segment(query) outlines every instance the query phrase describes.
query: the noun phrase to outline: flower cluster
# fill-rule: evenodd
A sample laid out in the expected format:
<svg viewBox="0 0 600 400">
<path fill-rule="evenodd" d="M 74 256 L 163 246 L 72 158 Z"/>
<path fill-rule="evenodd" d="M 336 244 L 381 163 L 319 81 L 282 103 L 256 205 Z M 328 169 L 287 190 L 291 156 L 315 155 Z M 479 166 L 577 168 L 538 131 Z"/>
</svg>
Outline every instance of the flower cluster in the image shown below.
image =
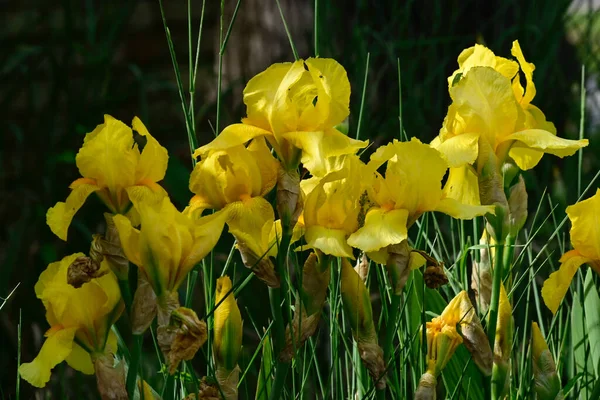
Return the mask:
<svg viewBox="0 0 600 400">
<path fill-rule="evenodd" d="M 282 321 L 276 315 L 274 329 L 280 329 L 275 345 L 279 362 L 288 363 L 297 349 L 316 332 L 332 275 L 338 277 L 344 311 L 361 357 L 379 390 L 385 390 L 392 338 L 380 348 L 366 276 L 352 268 L 349 260 L 361 254 L 386 268 L 392 301 L 398 301 L 411 272 L 425 265 L 425 280 L 431 288 L 448 282 L 442 263 L 409 244 L 408 231 L 425 212 L 438 212 L 464 220 L 485 216 L 488 222 L 482 239 L 488 244 L 504 243 L 506 236 L 515 236 L 527 218 L 527 198 L 523 180 L 513 181 L 520 171 L 535 167 L 545 152 L 562 157 L 571 155 L 588 143 L 560 138 L 554 126 L 534 104 L 533 64 L 526 62 L 518 42 L 513 43 L 512 54 L 517 61 L 499 57 L 480 44 L 463 51 L 458 58 L 459 68 L 448 80 L 452 102 L 438 137 L 429 145 L 416 138 L 403 142 L 395 140 L 378 148 L 365 163 L 357 153 L 369 143 L 350 138 L 339 129 L 349 115 L 350 85 L 344 68 L 333 59 L 315 58 L 273 65 L 250 80 L 242 94 L 248 115 L 239 123 L 229 125 L 211 142 L 195 150 L 193 157 L 198 158 L 188 183 L 193 196 L 184 210 L 179 212 L 158 182 L 164 178 L 168 154 L 137 117 L 130 127 L 110 116 L 86 137 L 76 159 L 81 177 L 73 182 L 69 197 L 48 210 L 47 221 L 52 231 L 64 241 L 74 215 L 93 192 L 108 208 L 106 233 L 94 236 L 89 257 L 81 253 L 66 257 L 43 271 L 35 290 L 47 310 L 48 329 L 46 341 L 35 361 L 20 366 L 21 376 L 37 387 L 47 384 L 52 367 L 64 360 L 83 373 L 96 373 L 100 393 L 125 393 L 125 374 L 111 328 L 125 309 L 134 335 L 142 335 L 157 320 L 157 341 L 172 375 L 182 361 L 192 359 L 207 339 L 209 326 L 193 310 L 181 306 L 178 290 L 188 275 L 216 245 L 225 227 L 233 237 L 244 265 L 273 292 L 288 287 L 288 248 L 296 242 L 298 251 L 311 250 L 305 262 L 294 315 L 284 332 Z M 500 279 L 492 286 L 490 270 L 482 259 L 473 270 L 479 285 L 489 288 L 491 342 L 465 290 L 452 299 L 442 314 L 426 324 L 427 368 L 417 391 L 417 398 L 431 398 L 438 378 L 459 344 L 464 343 L 485 375 L 494 374 L 500 393 L 505 389 L 512 341 L 512 306 Z M 215 283 L 213 349 L 217 387 L 203 380 L 198 395 L 236 399 L 243 331 L 241 314 L 233 295 L 232 280 L 225 275 Z M 566 210 L 573 223 L 571 239 L 575 249 L 563 255 L 561 269 L 550 277 L 542 291 L 545 302 L 555 313 L 577 268 L 585 262 L 600 271 L 600 235 L 595 224 L 600 214 L 600 190 L 595 196 Z M 130 294 L 129 261 L 137 267 L 137 284 L 133 299 Z M 139 380 L 137 387 L 146 393 L 148 384 Z M 307 171 L 301 178 L 300 165 Z"/>
</svg>

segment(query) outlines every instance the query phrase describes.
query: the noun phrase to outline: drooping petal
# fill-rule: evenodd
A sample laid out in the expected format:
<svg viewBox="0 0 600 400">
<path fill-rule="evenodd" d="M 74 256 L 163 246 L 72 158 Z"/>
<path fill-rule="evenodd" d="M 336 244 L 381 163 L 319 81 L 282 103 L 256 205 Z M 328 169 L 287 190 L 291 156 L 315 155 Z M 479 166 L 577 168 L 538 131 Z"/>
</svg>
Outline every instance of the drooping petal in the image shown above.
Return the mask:
<svg viewBox="0 0 600 400">
<path fill-rule="evenodd" d="M 51 370 L 58 364 L 66 359 L 72 351 L 74 337 L 77 327 L 74 328 L 51 330 L 36 358 L 32 362 L 22 364 L 19 368 L 19 373 L 21 377 L 32 385 L 40 388 L 44 387 L 50 378 Z"/>
<path fill-rule="evenodd" d="M 465 164 L 472 164 L 476 161 L 478 154 L 478 147 L 479 133 L 464 133 L 466 134 L 457 135 L 446 140 L 434 146 L 432 141 L 432 147 L 436 148 L 442 155 L 447 162 L 449 167 L 459 167 Z"/>
<path fill-rule="evenodd" d="M 522 170 L 527 170 L 531 169 L 537 165 L 542 158 L 544 153 L 543 151 L 531 148 L 524 144 L 520 142 L 515 142 L 511 147 L 509 151 L 509 155 L 515 162 L 518 167 Z"/>
<path fill-rule="evenodd" d="M 89 375 L 94 374 L 94 366 L 92 362 L 90 354 L 77 344 L 73 343 L 72 349 L 70 353 L 65 360 L 70 367 L 85 374 Z"/>
<path fill-rule="evenodd" d="M 542 298 L 549 309 L 555 314 L 557 311 L 561 302 L 568 290 L 571 282 L 578 268 L 583 264 L 592 261 L 588 258 L 583 256 L 575 249 L 564 254 L 560 260 L 561 264 L 559 270 L 552 273 L 544 283 L 542 289 Z"/>
<path fill-rule="evenodd" d="M 366 213 L 364 226 L 350 236 L 347 241 L 350 246 L 354 247 L 366 252 L 373 252 L 392 244 L 396 244 L 401 242 L 407 238 L 407 227 L 408 211 L 403 209 L 386 211 L 380 208 L 373 208 Z"/>
<path fill-rule="evenodd" d="M 255 139 L 248 145 L 248 150 L 254 159 L 260 171 L 261 185 L 260 191 L 254 194 L 261 196 L 264 196 L 272 190 L 277 182 L 280 163 L 272 155 L 263 136 Z M 259 177 L 252 177 L 257 179 Z"/>
<path fill-rule="evenodd" d="M 600 189 L 597 189 L 596 194 L 589 198 L 568 207 L 566 211 L 572 224 L 570 232 L 571 242 L 574 248 L 583 255 L 594 260 L 600 260 Z"/>
<path fill-rule="evenodd" d="M 583 147 L 586 147 L 589 143 L 587 139 L 575 140 L 564 139 L 556 136 L 547 131 L 539 129 L 529 129 L 522 131 L 513 133 L 506 136 L 500 140 L 501 142 L 505 141 L 514 140 L 521 142 L 530 148 L 538 150 L 561 157 L 570 156 Z M 509 154 L 512 157 L 511 151 Z"/>
<path fill-rule="evenodd" d="M 495 214 L 495 206 L 487 206 L 464 204 L 452 198 L 444 198 L 439 203 L 435 211 L 442 212 L 458 219 L 465 219 L 467 220 L 490 213 L 491 214 Z"/>
<path fill-rule="evenodd" d="M 362 141 L 353 139 L 333 128 L 329 128 L 324 131 L 310 132 L 291 132 L 283 134 L 283 137 L 296 147 L 302 149 L 302 157 L 301 161 L 305 167 L 315 176 L 324 176 L 327 172 L 327 158 L 350 154 L 355 154 L 358 150 L 367 146 L 369 141 Z"/>
<path fill-rule="evenodd" d="M 67 232 L 73 217 L 86 200 L 89 195 L 94 192 L 100 190 L 100 187 L 96 185 L 94 181 L 89 179 L 81 178 L 71 184 L 72 191 L 67 198 L 65 202 L 57 202 L 55 206 L 51 208 L 47 211 L 46 218 L 47 223 L 51 230 L 60 238 L 65 241 L 67 240 Z"/>
<path fill-rule="evenodd" d="M 228 126 L 213 140 L 208 144 L 199 148 L 194 152 L 193 157 L 203 156 L 212 151 L 226 149 L 244 144 L 254 138 L 262 136 L 269 136 L 273 134 L 269 131 L 246 123 L 236 123 Z"/>
<path fill-rule="evenodd" d="M 463 165 L 462 167 L 454 168 L 449 168 L 449 175 L 443 190 L 443 196 L 447 198 L 452 198 L 463 204 L 472 205 L 480 205 L 479 185 L 477 175 L 472 167 L 468 165 Z"/>
<path fill-rule="evenodd" d="M 271 204 L 261 197 L 256 197 L 247 200 L 229 204 L 224 211 L 229 213 L 228 220 L 229 231 L 235 236 L 238 241 L 242 243 L 252 251 L 256 256 L 261 257 L 270 250 L 270 244 L 269 240 L 273 227 L 275 214 Z"/>
<path fill-rule="evenodd" d="M 143 149 L 140 149 L 141 154 L 136 168 L 135 177 L 136 182 L 147 180 L 152 182 L 156 182 L 160 181 L 164 178 L 168 162 L 168 153 L 166 149 L 157 142 L 156 138 L 152 137 L 145 126 L 139 118 L 135 117 L 132 123 L 132 128 L 146 139 L 146 142 Z"/>
<path fill-rule="evenodd" d="M 305 238 L 307 242 L 307 247 L 321 250 L 323 253 L 338 257 L 347 257 L 353 259 L 352 249 L 347 243 L 347 234 L 344 230 L 338 229 L 332 229 L 321 226 L 306 227 Z"/>
</svg>

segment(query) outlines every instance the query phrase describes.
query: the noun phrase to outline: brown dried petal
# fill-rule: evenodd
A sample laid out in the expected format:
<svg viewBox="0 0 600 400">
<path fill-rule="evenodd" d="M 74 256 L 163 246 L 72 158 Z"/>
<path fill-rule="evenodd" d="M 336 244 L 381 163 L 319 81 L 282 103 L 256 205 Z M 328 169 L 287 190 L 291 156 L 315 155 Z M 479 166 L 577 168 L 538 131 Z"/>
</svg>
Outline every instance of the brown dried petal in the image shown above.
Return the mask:
<svg viewBox="0 0 600 400">
<path fill-rule="evenodd" d="M 237 245 L 239 251 L 243 262 L 246 267 L 252 270 L 255 275 L 268 286 L 274 288 L 280 287 L 280 281 L 275 271 L 275 267 L 269 257 L 265 255 L 261 258 L 252 252 L 245 244 L 238 242 Z"/>
<path fill-rule="evenodd" d="M 443 263 L 435 265 L 428 265 L 424 272 L 424 277 L 425 283 L 428 287 L 432 289 L 436 289 L 448 283 L 448 279 L 446 275 L 443 267 Z"/>
<path fill-rule="evenodd" d="M 223 368 L 217 368 L 215 372 L 215 376 L 219 384 L 220 389 L 224 396 L 224 400 L 237 400 L 238 396 L 238 391 L 237 387 L 239 379 L 240 368 L 237 365 L 233 370 L 229 371 Z"/>
<path fill-rule="evenodd" d="M 205 322 L 198 319 L 197 314 L 192 310 L 184 307 L 180 307 L 171 312 L 170 317 L 170 323 L 167 325 L 160 324 L 164 317 L 159 317 L 159 326 L 157 333 L 159 345 L 165 357 L 169 362 L 169 373 L 173 374 L 181 361 L 192 359 L 198 350 L 207 340 L 207 327 Z M 158 315 L 165 314 L 162 310 Z"/>
<path fill-rule="evenodd" d="M 401 294 L 404 287 L 407 281 L 411 271 L 409 267 L 410 251 L 407 241 L 405 240 L 401 243 L 388 246 L 388 253 L 389 255 L 386 267 L 390 281 L 393 286 L 394 294 L 398 295 Z"/>
<path fill-rule="evenodd" d="M 277 191 L 276 198 L 278 214 L 282 220 L 289 218 L 290 220 L 290 230 L 294 227 L 302 210 L 302 201 L 300 197 L 300 177 L 297 170 L 293 170 L 287 171 L 282 168 L 278 172 Z"/>
<path fill-rule="evenodd" d="M 185 397 L 185 400 L 221 400 L 222 398 L 219 389 L 216 384 L 209 384 L 206 377 L 203 377 L 200 383 L 200 389 L 198 394 L 191 394 Z"/>
<path fill-rule="evenodd" d="M 369 272 L 369 262 L 366 253 L 364 253 L 358 258 L 356 266 L 354 267 L 355 271 L 359 274 L 360 277 L 363 282 L 366 282 Z"/>
<path fill-rule="evenodd" d="M 292 340 L 292 336 L 289 324 L 286 328 L 286 342 L 285 346 L 280 353 L 279 359 L 284 362 L 290 362 L 294 354 L 294 350 L 302 347 L 306 340 L 314 334 L 318 326 L 320 319 L 320 312 L 314 314 L 310 316 L 307 316 L 303 309 L 302 315 L 303 313 L 301 324 L 299 320 L 298 313 L 295 314 L 292 324 L 293 330 L 296 334 L 294 340 Z"/>
<path fill-rule="evenodd" d="M 132 333 L 138 335 L 142 334 L 151 324 L 157 314 L 157 298 L 152 288 L 145 275 L 142 271 L 138 271 L 138 283 L 132 305 L 132 322 Z"/>
<path fill-rule="evenodd" d="M 382 390 L 386 388 L 385 367 L 383 356 L 383 351 L 376 341 L 367 341 L 358 339 L 357 344 L 360 356 L 368 370 L 375 383 L 375 385 L 378 390 Z"/>
<path fill-rule="evenodd" d="M 67 283 L 76 288 L 80 288 L 85 283 L 89 283 L 93 278 L 98 278 L 108 273 L 108 269 L 101 270 L 101 266 L 100 262 L 96 261 L 89 257 L 77 257 L 69 267 L 67 273 Z"/>
<path fill-rule="evenodd" d="M 125 381 L 125 372 L 123 363 L 118 363 L 115 367 L 114 362 L 114 356 L 111 354 L 107 354 L 99 357 L 94 360 L 95 373 L 97 382 L 98 390 L 103 400 L 127 400 L 128 398 Z"/>
<path fill-rule="evenodd" d="M 428 371 L 421 376 L 414 398 L 416 400 L 436 400 L 436 394 L 437 378 L 431 373 Z"/>
</svg>

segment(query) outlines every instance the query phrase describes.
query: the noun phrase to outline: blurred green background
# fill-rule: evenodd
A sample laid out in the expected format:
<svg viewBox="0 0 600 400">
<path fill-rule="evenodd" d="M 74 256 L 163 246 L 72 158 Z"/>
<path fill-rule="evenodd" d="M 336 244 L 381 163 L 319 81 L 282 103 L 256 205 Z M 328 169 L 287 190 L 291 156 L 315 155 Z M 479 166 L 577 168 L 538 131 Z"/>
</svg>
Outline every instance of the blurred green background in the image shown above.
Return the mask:
<svg viewBox="0 0 600 400">
<path fill-rule="evenodd" d="M 76 251 L 88 252 L 91 236 L 102 224 L 102 205 L 95 199 L 88 201 L 75 218 L 66 244 L 52 234 L 45 223 L 45 210 L 67 197 L 69 184 L 79 176 L 74 159 L 86 133 L 102 122 L 105 112 L 128 123 L 137 114 L 152 133 L 170 152 L 169 169 L 163 183 L 176 205 L 183 207 L 191 196 L 187 186 L 191 165 L 185 125 L 157 1 L 1 1 L 0 5 L 4 21 L 0 30 L 0 107 L 3 124 L 0 148 L 0 297 L 5 298 L 19 284 L 0 312 L 0 399 L 14 399 L 17 364 L 17 325 L 22 311 L 22 360 L 29 361 L 38 353 L 47 326 L 42 305 L 32 290 L 41 271 L 50 263 Z M 319 1 L 318 40 L 321 57 L 335 57 L 347 70 L 352 86 L 350 135 L 355 136 L 368 52 L 370 60 L 360 138 L 369 138 L 376 146 L 399 136 L 399 102 L 398 59 L 401 67 L 402 123 L 407 134 L 428 142 L 437 134 L 449 104 L 446 79 L 456 68 L 458 53 L 477 42 L 485 44 L 497 54 L 509 57 L 512 40 L 519 39 L 527 60 L 534 63 L 537 95 L 534 101 L 556 125 L 561 137 L 575 138 L 579 135 L 581 67 L 586 66 L 587 101 L 584 137 L 593 139 L 583 154 L 583 187 L 600 168 L 600 5 L 598 1 L 541 0 L 535 1 L 500 0 Z M 241 96 L 245 81 L 274 62 L 294 60 L 275 0 L 242 0 L 224 59 L 220 127 L 244 117 Z M 216 114 L 219 2 L 207 1 L 199 59 L 199 74 L 195 108 L 199 143 L 211 141 Z M 548 155 L 535 170 L 526 173 L 531 208 L 547 188 L 562 209 L 577 200 L 577 157 L 563 160 Z M 75 373 L 64 365 L 57 368 L 46 390 L 36 392 L 26 383 L 22 383 L 22 398 L 95 398 L 94 378 Z M 280 1 L 301 57 L 314 56 L 313 32 L 314 2 L 305 0 Z M 184 79 L 187 75 L 187 1 L 165 1 L 165 11 Z M 256 297 L 242 300 L 242 305 L 260 320 L 267 291 L 258 289 Z M 202 1 L 192 1 L 194 37 L 198 30 Z M 236 2 L 225 2 L 225 28 L 229 23 Z M 219 246 L 226 253 L 228 243 Z M 218 253 L 217 261 L 228 255 Z"/>
</svg>

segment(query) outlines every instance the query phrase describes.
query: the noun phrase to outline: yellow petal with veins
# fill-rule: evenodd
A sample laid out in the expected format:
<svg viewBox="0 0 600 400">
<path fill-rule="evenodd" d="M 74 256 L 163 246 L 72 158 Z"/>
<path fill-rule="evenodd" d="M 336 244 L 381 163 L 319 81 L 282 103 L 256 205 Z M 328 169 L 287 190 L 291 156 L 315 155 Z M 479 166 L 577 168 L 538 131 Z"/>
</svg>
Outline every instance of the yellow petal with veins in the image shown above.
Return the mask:
<svg viewBox="0 0 600 400">
<path fill-rule="evenodd" d="M 407 227 L 408 211 L 403 209 L 393 210 L 386 211 L 380 208 L 373 208 L 366 213 L 364 226 L 354 233 L 348 239 L 348 244 L 365 252 L 373 252 L 389 245 L 400 243 L 407 238 Z"/>
</svg>

